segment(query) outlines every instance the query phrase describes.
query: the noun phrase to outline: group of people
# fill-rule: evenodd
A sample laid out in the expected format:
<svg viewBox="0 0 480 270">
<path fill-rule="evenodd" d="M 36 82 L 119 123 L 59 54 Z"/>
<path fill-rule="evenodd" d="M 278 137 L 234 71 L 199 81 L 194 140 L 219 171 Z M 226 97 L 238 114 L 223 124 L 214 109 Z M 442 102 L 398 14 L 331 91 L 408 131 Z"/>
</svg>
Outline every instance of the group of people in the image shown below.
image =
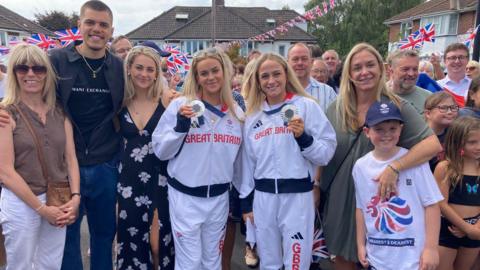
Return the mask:
<svg viewBox="0 0 480 270">
<path fill-rule="evenodd" d="M 0 104 L 0 178 L 2 186 L 0 201 L 0 220 L 5 238 L 7 269 L 83 269 L 80 248 L 80 227 L 83 216 L 87 216 L 90 235 L 91 269 L 113 269 L 112 246 L 115 237 L 116 269 L 228 269 L 234 241 L 234 219 L 253 224 L 256 248 L 247 245 L 247 259 L 255 261 L 258 252 L 260 269 L 311 269 L 312 263 L 315 231 L 322 230 L 334 269 L 478 269 L 480 248 L 480 119 L 480 77 L 473 71 L 480 66 L 468 62 L 470 50 L 460 43 L 446 47 L 444 58 L 447 74 L 438 71 L 439 60 L 432 57 L 432 72 L 423 82 L 441 90 L 433 93 L 418 86 L 422 65 L 417 52 L 408 50 L 391 53 L 386 64 L 377 50 L 367 43 L 356 44 L 342 61 L 333 49 L 319 55 L 306 44 L 296 43 L 290 47 L 286 58 L 274 53 L 252 52 L 240 78 L 226 53 L 215 47 L 195 53 L 185 80 L 167 71 L 161 60 L 167 54 L 151 41 L 133 47 L 126 37 L 118 37 L 106 48 L 113 33 L 111 9 L 101 1 L 91 0 L 82 5 L 78 27 L 84 40 L 46 53 L 34 45 L 18 44 L 11 51 L 6 77 L 5 94 Z M 69 184 L 68 198 L 59 204 L 51 201 L 57 184 Z"/>
</svg>

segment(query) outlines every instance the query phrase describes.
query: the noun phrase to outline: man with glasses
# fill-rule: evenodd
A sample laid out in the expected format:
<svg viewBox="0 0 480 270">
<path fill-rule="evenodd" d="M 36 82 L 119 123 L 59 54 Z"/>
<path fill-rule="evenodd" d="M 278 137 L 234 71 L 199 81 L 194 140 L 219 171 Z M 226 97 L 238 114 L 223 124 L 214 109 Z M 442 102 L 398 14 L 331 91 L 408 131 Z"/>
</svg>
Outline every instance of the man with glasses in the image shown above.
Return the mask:
<svg viewBox="0 0 480 270">
<path fill-rule="evenodd" d="M 399 96 L 411 103 L 418 112 L 423 115 L 425 101 L 432 93 L 415 85 L 419 76 L 419 58 L 418 53 L 414 50 L 397 50 L 391 54 L 388 58 L 390 72 L 391 84 L 390 90 Z"/>
<path fill-rule="evenodd" d="M 325 62 L 320 58 L 314 58 L 313 63 L 311 71 L 311 76 L 316 80 L 319 82 L 324 83 L 326 84 L 329 78 L 329 73 L 328 68 Z"/>
<path fill-rule="evenodd" d="M 296 43 L 289 48 L 287 55 L 287 60 L 288 64 L 292 67 L 295 73 L 301 84 L 307 93 L 313 96 L 318 102 L 325 113 L 329 105 L 337 96 L 335 91 L 329 86 L 314 79 L 310 77 L 310 73 L 312 66 L 313 61 L 310 50 L 306 44 L 302 43 Z"/>
<path fill-rule="evenodd" d="M 79 210 L 79 217 L 75 223 L 68 226 L 62 266 L 62 270 L 83 270 L 80 248 L 80 226 L 85 212 L 88 218 L 90 238 L 91 264 L 90 269 L 104 270 L 113 268 L 112 257 L 112 244 L 116 230 L 116 218 L 115 211 L 117 178 L 118 180 L 117 158 L 120 148 L 120 135 L 115 131 L 114 119 L 121 106 L 123 99 L 124 86 L 122 62 L 118 57 L 114 57 L 106 48 L 107 44 L 113 33 L 113 17 L 111 9 L 101 1 L 91 0 L 84 3 L 81 8 L 78 28 L 83 37 L 83 42 L 75 42 L 64 48 L 50 51 L 50 57 L 58 76 L 57 95 L 66 113 L 72 121 L 74 129 L 74 137 L 76 152 L 80 168 L 81 200 Z"/>
<path fill-rule="evenodd" d="M 445 50 L 444 55 L 444 61 L 447 69 L 447 73 L 446 77 L 436 82 L 446 91 L 454 95 L 456 102 L 462 107 L 464 106 L 467 97 L 469 86 L 471 81 L 466 75 L 466 68 L 469 58 L 469 51 L 467 46 L 462 43 L 453 43 L 448 46 Z"/>
</svg>

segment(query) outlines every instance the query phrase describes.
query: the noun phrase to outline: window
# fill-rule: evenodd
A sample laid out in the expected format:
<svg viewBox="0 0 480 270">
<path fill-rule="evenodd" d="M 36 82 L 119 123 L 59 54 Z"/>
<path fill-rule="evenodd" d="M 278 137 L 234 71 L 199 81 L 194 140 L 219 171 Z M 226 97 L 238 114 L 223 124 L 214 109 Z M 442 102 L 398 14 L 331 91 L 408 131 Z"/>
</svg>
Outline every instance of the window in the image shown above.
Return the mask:
<svg viewBox="0 0 480 270">
<path fill-rule="evenodd" d="M 9 45 L 8 44 L 7 39 L 7 35 L 5 31 L 0 31 L 0 45 L 5 46 Z"/>
<path fill-rule="evenodd" d="M 183 41 L 181 46 L 184 51 L 193 56 L 195 53 L 208 47 L 208 42 L 204 40 L 189 40 L 187 41 Z"/>
<path fill-rule="evenodd" d="M 188 13 L 177 13 L 175 17 L 178 20 L 188 20 L 189 16 Z"/>
<path fill-rule="evenodd" d="M 251 51 L 256 48 L 256 43 L 255 45 L 254 41 L 249 41 L 246 43 L 242 44 L 239 54 L 244 57 L 246 57 L 250 51 Z"/>
<path fill-rule="evenodd" d="M 449 14 L 422 18 L 420 26 L 423 27 L 429 23 L 433 23 L 435 28 L 435 35 L 437 36 L 450 35 L 455 35 L 457 34 L 458 22 L 458 14 L 456 13 L 452 13 L 454 14 Z"/>
<path fill-rule="evenodd" d="M 412 23 L 410 20 L 409 22 L 405 22 L 401 23 L 400 29 L 400 33 L 401 39 L 403 39 L 407 37 L 411 34 L 412 30 Z"/>
<path fill-rule="evenodd" d="M 280 55 L 285 57 L 285 45 L 279 45 L 278 50 L 278 51 Z"/>
<path fill-rule="evenodd" d="M 276 26 L 276 22 L 275 19 L 271 18 L 267 18 L 266 21 L 267 26 L 270 27 L 274 27 Z"/>
</svg>

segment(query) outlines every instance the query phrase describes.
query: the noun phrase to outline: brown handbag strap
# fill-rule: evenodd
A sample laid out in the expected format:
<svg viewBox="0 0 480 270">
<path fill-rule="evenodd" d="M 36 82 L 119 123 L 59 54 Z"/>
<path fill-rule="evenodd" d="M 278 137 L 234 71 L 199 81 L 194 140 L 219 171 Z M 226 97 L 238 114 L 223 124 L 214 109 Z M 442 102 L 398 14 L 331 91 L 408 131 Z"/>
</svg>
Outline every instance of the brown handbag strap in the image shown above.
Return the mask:
<svg viewBox="0 0 480 270">
<path fill-rule="evenodd" d="M 42 173 L 47 182 L 49 182 L 50 177 L 47 168 L 44 158 L 44 156 L 43 152 L 39 138 L 34 130 L 30 121 L 29 120 L 19 107 L 15 104 L 14 103 L 14 107 L 18 112 L 21 118 L 22 118 L 26 125 L 33 138 L 36 147 L 38 159 L 40 163 L 42 171 Z"/>
</svg>

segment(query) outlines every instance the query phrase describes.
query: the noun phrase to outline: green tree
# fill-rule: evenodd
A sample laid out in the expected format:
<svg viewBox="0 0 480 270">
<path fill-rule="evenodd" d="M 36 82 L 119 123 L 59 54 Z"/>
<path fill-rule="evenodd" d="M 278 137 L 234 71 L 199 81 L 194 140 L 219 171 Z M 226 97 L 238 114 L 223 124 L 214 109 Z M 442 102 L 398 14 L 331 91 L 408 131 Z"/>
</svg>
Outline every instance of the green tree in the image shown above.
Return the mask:
<svg viewBox="0 0 480 270">
<path fill-rule="evenodd" d="M 387 54 L 388 46 L 388 27 L 382 23 L 387 19 L 421 3 L 423 0 L 337 0 L 335 8 L 322 17 L 318 18 L 309 25 L 309 32 L 316 36 L 319 46 L 323 49 L 334 49 L 341 55 L 346 55 L 353 46 L 360 42 L 367 42 L 373 45 L 383 55 Z M 322 6 L 323 0 L 310 0 L 305 6 L 306 11 L 318 5 Z"/>
<path fill-rule="evenodd" d="M 70 15 L 68 15 L 61 11 L 48 11 L 43 14 L 40 13 L 34 14 L 35 20 L 37 23 L 46 28 L 53 31 L 71 28 L 77 26 L 77 22 L 79 18 L 78 14 L 74 12 Z"/>
</svg>

